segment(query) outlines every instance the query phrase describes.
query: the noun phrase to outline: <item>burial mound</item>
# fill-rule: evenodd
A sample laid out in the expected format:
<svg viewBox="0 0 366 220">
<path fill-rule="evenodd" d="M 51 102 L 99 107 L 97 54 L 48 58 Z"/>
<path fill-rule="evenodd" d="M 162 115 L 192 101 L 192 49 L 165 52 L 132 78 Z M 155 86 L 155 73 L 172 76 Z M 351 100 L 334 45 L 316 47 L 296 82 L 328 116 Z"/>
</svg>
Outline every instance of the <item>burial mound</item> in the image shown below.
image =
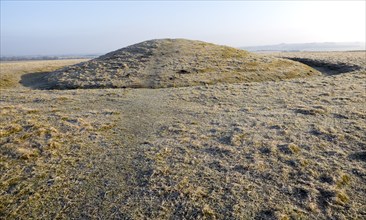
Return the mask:
<svg viewBox="0 0 366 220">
<path fill-rule="evenodd" d="M 160 39 L 158 40 L 151 40 L 136 44 L 111 52 L 92 60 L 63 68 L 48 74 L 45 78 L 48 89 L 107 88 L 154 88 L 177 87 L 222 83 L 256 82 L 272 80 L 279 80 L 299 77 L 303 77 L 321 74 L 309 66 L 297 62 L 285 59 L 264 56 L 225 46 L 221 46 L 205 42 L 182 39 Z"/>
</svg>

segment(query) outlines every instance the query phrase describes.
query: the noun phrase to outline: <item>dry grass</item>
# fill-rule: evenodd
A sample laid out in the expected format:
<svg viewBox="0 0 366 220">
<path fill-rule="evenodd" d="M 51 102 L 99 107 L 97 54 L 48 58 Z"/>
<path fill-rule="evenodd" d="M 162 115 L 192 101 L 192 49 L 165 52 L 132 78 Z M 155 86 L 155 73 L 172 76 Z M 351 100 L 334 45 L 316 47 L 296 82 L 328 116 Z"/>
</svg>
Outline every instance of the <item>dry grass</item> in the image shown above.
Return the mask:
<svg viewBox="0 0 366 220">
<path fill-rule="evenodd" d="M 147 41 L 114 51 L 91 61 L 58 70 L 48 75 L 45 84 L 48 88 L 65 89 L 92 88 L 152 88 L 183 87 L 208 84 L 250 82 L 275 81 L 279 80 L 319 75 L 320 73 L 314 69 L 300 63 L 273 57 L 267 57 L 251 53 L 241 50 L 225 46 L 221 46 L 198 41 L 179 39 L 165 39 L 163 40 L 157 40 Z"/>
<path fill-rule="evenodd" d="M 0 62 L 0 89 L 13 88 L 19 86 L 19 81 L 21 80 L 21 76 L 27 73 L 38 73 L 55 71 L 56 70 L 67 65 L 72 65 L 86 60 L 76 59 L 78 60 L 68 60 L 46 61 L 22 61 Z"/>
<path fill-rule="evenodd" d="M 0 143 L 1 147 L 0 164 L 0 218 L 56 218 L 181 219 L 351 219 L 361 219 L 365 218 L 366 132 L 365 92 L 366 72 L 362 70 L 334 76 L 321 76 L 283 81 L 196 86 L 183 88 L 149 89 L 106 89 L 84 90 L 30 90 L 19 85 L 14 89 L 1 89 Z"/>
<path fill-rule="evenodd" d="M 346 72 L 351 72 L 359 70 L 365 70 L 366 66 L 366 51 L 353 51 L 351 52 L 307 52 L 287 53 L 289 52 L 283 53 L 272 53 L 269 55 L 273 55 L 276 57 L 288 58 L 297 61 L 313 66 L 317 70 L 324 72 L 328 75 L 335 75 L 340 74 Z"/>
</svg>

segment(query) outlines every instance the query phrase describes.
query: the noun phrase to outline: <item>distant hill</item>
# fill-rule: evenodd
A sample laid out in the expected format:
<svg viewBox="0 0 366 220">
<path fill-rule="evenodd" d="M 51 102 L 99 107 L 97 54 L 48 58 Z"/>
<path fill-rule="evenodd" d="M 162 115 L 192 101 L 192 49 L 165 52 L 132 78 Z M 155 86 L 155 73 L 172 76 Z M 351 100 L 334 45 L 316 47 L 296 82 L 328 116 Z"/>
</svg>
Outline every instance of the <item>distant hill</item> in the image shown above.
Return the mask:
<svg viewBox="0 0 366 220">
<path fill-rule="evenodd" d="M 340 51 L 361 50 L 365 50 L 365 42 L 325 42 L 323 43 L 309 43 L 289 44 L 285 44 L 285 43 L 274 45 L 253 46 L 247 47 L 240 47 L 240 49 L 248 50 L 249 51 L 281 51 Z"/>
</svg>

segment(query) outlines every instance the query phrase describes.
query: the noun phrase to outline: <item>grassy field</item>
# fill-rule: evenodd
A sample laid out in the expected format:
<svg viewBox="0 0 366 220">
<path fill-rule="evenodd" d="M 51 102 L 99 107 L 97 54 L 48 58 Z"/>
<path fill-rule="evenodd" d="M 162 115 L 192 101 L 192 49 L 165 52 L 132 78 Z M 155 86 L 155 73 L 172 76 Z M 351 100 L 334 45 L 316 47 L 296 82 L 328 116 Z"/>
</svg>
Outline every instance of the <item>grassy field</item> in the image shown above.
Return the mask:
<svg viewBox="0 0 366 220">
<path fill-rule="evenodd" d="M 56 60 L 48 61 L 16 61 L 2 62 L 0 66 L 0 89 L 13 88 L 20 86 L 21 76 L 25 74 L 37 74 L 53 71 L 65 66 L 74 64 L 78 63 L 88 60 L 76 59 L 74 60 Z"/>
<path fill-rule="evenodd" d="M 45 72 L 81 61 L 49 61 L 1 63 L 0 112 L 0 219 L 49 219 L 54 218 L 113 219 L 366 219 L 366 92 L 365 52 L 353 53 L 271 54 L 271 56 L 309 58 L 327 63 L 320 68 L 326 74 L 311 77 L 274 81 L 234 83 L 173 88 L 147 89 L 109 89 L 37 90 L 32 85 L 37 85 L 37 72 Z M 359 66 L 356 70 L 329 75 L 329 67 L 340 63 L 344 66 Z"/>
</svg>

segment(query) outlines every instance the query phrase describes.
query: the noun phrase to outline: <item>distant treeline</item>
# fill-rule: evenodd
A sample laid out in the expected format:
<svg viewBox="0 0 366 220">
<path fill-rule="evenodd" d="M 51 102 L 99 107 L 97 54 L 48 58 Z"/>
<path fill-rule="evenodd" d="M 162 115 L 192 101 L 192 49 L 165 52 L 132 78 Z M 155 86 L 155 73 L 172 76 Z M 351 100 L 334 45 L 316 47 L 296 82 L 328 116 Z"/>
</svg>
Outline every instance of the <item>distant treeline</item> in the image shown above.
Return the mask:
<svg viewBox="0 0 366 220">
<path fill-rule="evenodd" d="M 82 55 L 80 56 L 4 56 L 0 57 L 0 61 L 23 61 L 40 60 L 56 60 L 75 59 L 92 59 L 98 57 L 98 55 Z"/>
</svg>

